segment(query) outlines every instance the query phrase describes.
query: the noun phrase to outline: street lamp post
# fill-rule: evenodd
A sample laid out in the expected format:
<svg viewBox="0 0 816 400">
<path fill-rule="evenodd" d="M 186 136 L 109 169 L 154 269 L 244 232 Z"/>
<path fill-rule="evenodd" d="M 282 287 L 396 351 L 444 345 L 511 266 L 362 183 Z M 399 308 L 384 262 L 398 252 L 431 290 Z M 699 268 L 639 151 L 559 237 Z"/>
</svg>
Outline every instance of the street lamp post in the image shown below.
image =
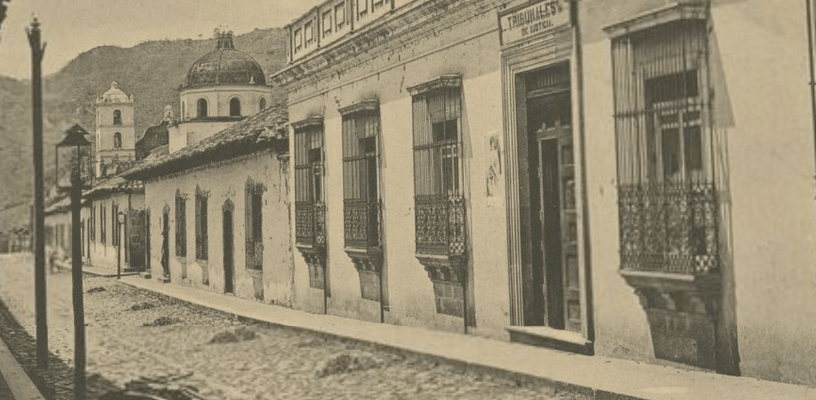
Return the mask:
<svg viewBox="0 0 816 400">
<path fill-rule="evenodd" d="M 36 350 L 37 368 L 44 369 L 48 368 L 48 338 L 46 308 L 46 285 L 44 231 L 44 220 L 43 145 L 42 90 L 42 77 L 41 68 L 45 47 L 41 42 L 40 24 L 35 17 L 27 31 L 31 52 L 32 78 L 33 151 L 34 177 L 33 231 L 34 235 L 33 245 L 35 277 L 35 309 L 36 331 Z"/>
<path fill-rule="evenodd" d="M 121 253 L 122 241 L 121 234 L 122 230 L 121 228 L 125 221 L 125 213 L 119 210 L 117 217 L 117 224 L 118 222 L 116 233 L 117 255 L 117 279 L 121 279 Z"/>
<path fill-rule="evenodd" d="M 70 183 L 72 242 L 71 263 L 72 273 L 75 343 L 74 366 L 74 400 L 82 400 L 86 399 L 86 378 L 85 374 L 86 360 L 84 312 L 82 278 L 82 264 L 80 226 L 81 212 L 81 197 L 83 186 L 83 180 L 81 174 L 81 168 L 85 164 L 81 158 L 89 156 L 86 152 L 92 144 L 84 137 L 90 134 L 80 126 L 76 124 L 65 132 L 65 137 L 57 146 L 57 170 L 59 171 L 59 159 L 61 150 L 70 151 L 71 168 Z M 57 185 L 60 186 L 59 172 L 57 174 Z"/>
</svg>

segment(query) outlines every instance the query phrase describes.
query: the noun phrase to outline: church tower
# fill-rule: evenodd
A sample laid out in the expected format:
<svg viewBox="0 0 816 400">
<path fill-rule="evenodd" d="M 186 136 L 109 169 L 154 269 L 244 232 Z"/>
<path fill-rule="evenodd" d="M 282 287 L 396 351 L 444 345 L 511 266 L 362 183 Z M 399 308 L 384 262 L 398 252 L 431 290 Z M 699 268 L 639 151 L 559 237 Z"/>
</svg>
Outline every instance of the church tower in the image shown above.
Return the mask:
<svg viewBox="0 0 816 400">
<path fill-rule="evenodd" d="M 117 82 L 113 81 L 109 90 L 104 93 L 96 100 L 96 123 L 94 171 L 96 176 L 100 177 L 114 173 L 119 170 L 118 165 L 122 163 L 128 163 L 135 160 L 135 139 L 134 108 L 133 95 L 129 96 L 119 88 Z"/>
</svg>

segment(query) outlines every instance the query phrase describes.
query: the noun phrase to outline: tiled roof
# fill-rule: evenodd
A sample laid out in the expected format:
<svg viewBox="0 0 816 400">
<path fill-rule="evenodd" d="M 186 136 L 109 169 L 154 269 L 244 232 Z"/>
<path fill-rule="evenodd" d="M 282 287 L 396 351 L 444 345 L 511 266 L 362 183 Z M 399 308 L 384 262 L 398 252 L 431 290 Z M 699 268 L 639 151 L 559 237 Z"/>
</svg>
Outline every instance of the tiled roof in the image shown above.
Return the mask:
<svg viewBox="0 0 816 400">
<path fill-rule="evenodd" d="M 288 140 L 284 127 L 288 120 L 287 106 L 285 102 L 280 102 L 262 111 L 194 144 L 190 145 L 172 153 L 154 158 L 148 157 L 140 164 L 126 171 L 122 175 L 128 179 L 145 179 L 170 174 L 214 162 L 225 160 L 242 155 L 251 153 L 267 147 L 274 147 L 282 152 L 288 151 Z"/>
<path fill-rule="evenodd" d="M 144 190 L 144 186 L 142 182 L 137 180 L 131 180 L 125 179 L 122 175 L 124 174 L 119 174 L 100 181 L 89 190 L 82 194 L 85 199 L 93 199 L 116 193 L 132 193 L 141 192 Z"/>
<path fill-rule="evenodd" d="M 64 212 L 69 211 L 71 202 L 70 196 L 66 196 L 61 198 L 47 206 L 44 211 L 44 215 L 49 215 L 56 214 Z"/>
</svg>

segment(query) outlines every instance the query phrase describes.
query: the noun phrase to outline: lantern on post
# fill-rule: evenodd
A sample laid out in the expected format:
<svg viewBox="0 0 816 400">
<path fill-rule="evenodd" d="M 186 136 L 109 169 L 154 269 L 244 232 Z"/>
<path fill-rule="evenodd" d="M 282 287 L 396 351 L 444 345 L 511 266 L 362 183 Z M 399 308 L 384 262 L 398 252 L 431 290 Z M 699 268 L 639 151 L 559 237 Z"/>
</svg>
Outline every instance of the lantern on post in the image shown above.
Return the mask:
<svg viewBox="0 0 816 400">
<path fill-rule="evenodd" d="M 83 165 L 87 166 L 90 158 L 90 151 L 91 143 L 84 137 L 90 134 L 76 123 L 65 132 L 65 137 L 57 146 L 56 157 L 57 167 L 56 182 L 58 187 L 66 188 L 61 185 L 60 158 L 70 160 L 70 188 L 71 210 L 71 241 L 72 245 L 71 258 L 72 274 L 75 342 L 74 363 L 74 399 L 84 399 L 86 392 L 86 380 L 85 376 L 86 358 L 84 312 L 82 281 L 82 268 L 80 226 L 81 196 L 84 182 L 90 183 L 90 180 L 83 180 Z"/>
</svg>

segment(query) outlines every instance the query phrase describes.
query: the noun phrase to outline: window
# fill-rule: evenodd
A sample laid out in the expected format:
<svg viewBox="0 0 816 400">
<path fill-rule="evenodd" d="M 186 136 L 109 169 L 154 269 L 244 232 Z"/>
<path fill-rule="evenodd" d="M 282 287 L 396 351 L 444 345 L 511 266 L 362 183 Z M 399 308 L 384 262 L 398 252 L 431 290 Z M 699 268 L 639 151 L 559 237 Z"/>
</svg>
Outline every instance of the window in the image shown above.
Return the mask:
<svg viewBox="0 0 816 400">
<path fill-rule="evenodd" d="M 104 244 L 106 243 L 106 218 L 105 205 L 104 203 L 100 205 L 100 241 L 103 245 Z"/>
<path fill-rule="evenodd" d="M 382 8 L 387 1 L 383 0 L 373 0 L 372 5 L 372 12 L 375 12 Z"/>
<path fill-rule="evenodd" d="M 201 98 L 197 100 L 197 117 L 202 118 L 207 117 L 208 115 L 208 104 L 206 99 L 202 98 Z"/>
<path fill-rule="evenodd" d="M 115 132 L 113 136 L 113 147 L 117 149 L 118 149 L 122 147 L 122 140 L 121 133 L 119 132 Z"/>
<path fill-rule="evenodd" d="M 195 201 L 195 221 L 196 243 L 196 260 L 208 260 L 208 192 L 204 192 L 197 187 Z"/>
<path fill-rule="evenodd" d="M 296 238 L 299 243 L 314 245 L 320 245 L 325 244 L 325 237 L 322 229 L 323 225 L 322 213 L 323 195 L 323 132 L 322 119 L 312 124 L 295 128 L 295 185 L 296 207 Z"/>
<path fill-rule="evenodd" d="M 332 11 L 330 10 L 322 13 L 322 24 L 321 24 L 323 32 L 323 39 L 331 35 L 333 31 L 332 18 Z"/>
<path fill-rule="evenodd" d="M 181 116 L 182 120 L 186 119 L 187 118 L 186 111 L 186 101 L 182 101 L 181 106 Z"/>
<path fill-rule="evenodd" d="M 446 76 L 437 80 L 409 89 L 413 94 L 413 130 L 416 244 L 417 254 L 463 254 L 465 250 L 465 236 L 464 199 L 462 186 L 461 133 L 461 98 L 460 90 L 461 78 L 457 76 Z"/>
<path fill-rule="evenodd" d="M 234 98 L 230 99 L 230 116 L 233 117 L 240 117 L 241 115 L 241 103 L 239 98 Z"/>
<path fill-rule="evenodd" d="M 301 50 L 303 45 L 302 40 L 302 30 L 300 29 L 296 29 L 294 33 L 294 52 L 297 53 Z"/>
<path fill-rule="evenodd" d="M 370 0 L 357 0 L 357 7 L 358 19 L 362 18 L 367 15 L 368 11 L 368 1 Z"/>
<path fill-rule="evenodd" d="M 714 182 L 710 130 L 706 125 L 708 91 L 706 87 L 707 77 L 707 33 L 705 20 L 680 20 L 613 39 L 613 60 L 617 153 L 618 165 L 621 268 L 627 270 L 644 270 L 690 274 L 717 269 L 717 203 Z"/>
<path fill-rule="evenodd" d="M 305 42 L 304 47 L 307 48 L 312 44 L 314 37 L 313 23 L 311 22 L 307 22 L 304 26 L 304 40 Z"/>
<path fill-rule="evenodd" d="M 176 220 L 175 223 L 175 255 L 178 257 L 186 257 L 186 198 L 177 189 L 175 203 Z"/>
<path fill-rule="evenodd" d="M 252 270 L 262 270 L 263 266 L 263 243 L 262 239 L 263 235 L 263 225 L 262 214 L 263 198 L 262 196 L 264 189 L 262 184 L 255 184 L 252 179 L 248 179 L 246 184 L 245 195 L 246 261 L 246 268 Z"/>
<path fill-rule="evenodd" d="M 380 201 L 378 179 L 379 170 L 378 155 L 378 139 L 380 135 L 380 120 L 379 109 L 375 101 L 370 107 L 346 115 L 342 109 L 343 119 L 342 125 L 343 143 L 344 212 L 345 242 L 346 247 L 380 248 Z"/>
<path fill-rule="evenodd" d="M 259 110 L 262 111 L 266 108 L 267 103 L 265 98 L 261 97 L 259 101 Z"/>
<path fill-rule="evenodd" d="M 340 31 L 343 27 L 345 23 L 345 3 L 342 3 L 335 6 L 334 10 L 335 16 L 335 23 L 336 31 Z"/>
<path fill-rule="evenodd" d="M 414 143 L 415 165 L 415 187 L 417 196 L 453 196 L 461 194 L 460 160 L 459 152 L 461 147 L 459 134 L 460 112 L 459 89 L 442 89 L 430 95 L 414 98 Z"/>
<path fill-rule="evenodd" d="M 122 124 L 121 111 L 117 109 L 113 111 L 113 125 L 120 125 Z"/>
</svg>

